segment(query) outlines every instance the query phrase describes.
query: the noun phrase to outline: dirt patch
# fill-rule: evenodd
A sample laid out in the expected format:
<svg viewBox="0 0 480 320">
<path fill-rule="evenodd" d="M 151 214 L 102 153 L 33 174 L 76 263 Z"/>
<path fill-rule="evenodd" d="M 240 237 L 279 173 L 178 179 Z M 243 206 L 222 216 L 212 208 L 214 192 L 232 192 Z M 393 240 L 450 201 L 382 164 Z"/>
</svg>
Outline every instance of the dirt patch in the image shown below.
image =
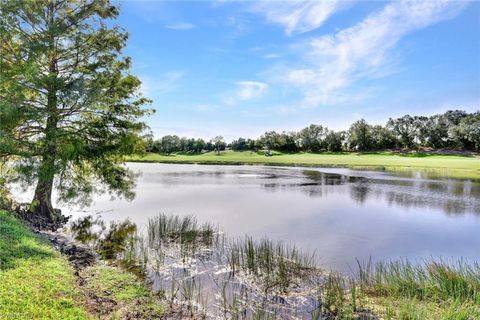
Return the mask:
<svg viewBox="0 0 480 320">
<path fill-rule="evenodd" d="M 78 285 L 85 299 L 84 304 L 90 314 L 99 319 L 120 319 L 124 320 L 137 319 L 182 319 L 181 315 L 171 310 L 164 310 L 164 304 L 160 297 L 154 295 L 142 280 L 116 266 L 105 261 L 91 247 L 79 243 L 67 234 L 61 232 L 45 231 L 35 231 L 48 239 L 57 250 L 67 257 L 74 267 Z M 111 277 L 106 277 L 101 272 L 110 272 Z M 139 290 L 138 295 L 130 293 L 135 290 Z"/>
<path fill-rule="evenodd" d="M 72 239 L 68 236 L 59 232 L 40 231 L 39 233 L 47 237 L 50 241 L 56 250 L 60 252 L 65 255 L 74 267 L 77 273 L 86 267 L 96 264 L 99 259 L 98 254 L 88 247 L 77 243 Z"/>
<path fill-rule="evenodd" d="M 64 216 L 60 209 L 54 209 L 54 213 L 53 213 L 51 218 L 44 217 L 33 213 L 30 209 L 30 204 L 26 203 L 22 203 L 12 202 L 7 210 L 14 213 L 16 217 L 20 220 L 31 229 L 36 232 L 48 230 L 49 231 L 55 231 L 65 226 L 71 217 L 72 216 Z"/>
</svg>

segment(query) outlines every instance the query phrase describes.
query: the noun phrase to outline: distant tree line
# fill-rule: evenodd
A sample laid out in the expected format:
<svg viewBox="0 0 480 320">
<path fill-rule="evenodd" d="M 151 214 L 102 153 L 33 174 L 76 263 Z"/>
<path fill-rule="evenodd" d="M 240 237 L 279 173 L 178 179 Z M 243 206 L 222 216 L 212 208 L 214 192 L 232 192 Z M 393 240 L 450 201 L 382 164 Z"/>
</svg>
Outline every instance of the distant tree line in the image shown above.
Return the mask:
<svg viewBox="0 0 480 320">
<path fill-rule="evenodd" d="M 239 138 L 227 144 L 220 135 L 211 140 L 181 138 L 174 135 L 167 135 L 158 140 L 150 140 L 147 144 L 147 151 L 166 154 L 177 153 L 198 153 L 206 151 L 221 151 L 228 148 L 235 151 L 245 151 L 274 150 L 284 152 L 317 152 L 328 151 L 332 152 L 345 151 L 369 151 L 404 148 L 409 149 L 425 148 L 442 149 L 457 149 L 473 151 L 480 151 L 480 111 L 469 113 L 459 110 L 453 110 L 431 116 L 413 116 L 407 115 L 394 119 L 390 118 L 385 126 L 379 125 L 370 125 L 363 119 L 354 122 L 347 131 L 333 131 L 321 125 L 312 124 L 296 132 L 285 132 L 268 131 L 256 140 L 251 139 Z"/>
<path fill-rule="evenodd" d="M 174 153 L 200 153 L 206 151 L 215 151 L 219 152 L 224 150 L 228 147 L 222 136 L 218 136 L 208 141 L 200 138 L 196 139 L 193 138 L 179 137 L 175 135 L 167 135 L 157 140 L 147 139 L 146 146 L 146 152 L 152 152 L 166 154 L 168 155 Z"/>
</svg>

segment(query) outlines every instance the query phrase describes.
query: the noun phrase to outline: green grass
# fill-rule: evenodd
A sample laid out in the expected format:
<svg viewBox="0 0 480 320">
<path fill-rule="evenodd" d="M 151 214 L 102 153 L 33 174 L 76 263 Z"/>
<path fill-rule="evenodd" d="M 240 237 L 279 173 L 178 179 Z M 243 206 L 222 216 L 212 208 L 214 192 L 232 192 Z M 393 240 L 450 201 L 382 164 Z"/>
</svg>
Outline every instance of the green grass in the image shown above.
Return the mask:
<svg viewBox="0 0 480 320">
<path fill-rule="evenodd" d="M 271 157 L 267 157 L 260 153 L 250 152 L 238 152 L 229 151 L 218 154 L 213 152 L 191 155 L 176 154 L 172 155 L 163 155 L 151 153 L 141 156 L 133 156 L 126 159 L 126 161 L 137 162 L 182 163 L 215 164 L 259 164 L 274 165 L 307 166 L 344 167 L 359 169 L 385 170 L 403 173 L 412 170 L 422 170 L 431 176 L 442 177 L 480 179 L 480 157 L 476 155 L 447 155 L 420 153 L 413 153 L 401 154 L 389 152 L 367 153 L 323 153 L 319 154 L 307 153 L 284 154 L 278 153 Z"/>
<path fill-rule="evenodd" d="M 29 230 L 12 215 L 0 209 L 0 319 L 84 319 L 121 319 L 140 318 L 144 319 L 159 318 L 163 315 L 163 305 L 140 280 L 136 276 L 117 267 L 101 264 L 81 270 L 80 276 L 83 278 L 84 286 L 79 285 L 73 268 L 64 256 L 54 250 L 47 240 Z"/>
<path fill-rule="evenodd" d="M 394 262 L 363 266 L 359 265 L 358 274 L 348 284 L 345 278 L 335 274 L 329 276 L 320 298 L 328 311 L 339 319 L 351 319 L 355 313 L 362 312 L 372 313 L 380 316 L 384 319 L 453 320 L 469 320 L 480 319 L 480 268 L 478 264 L 468 264 L 462 260 L 452 263 L 429 261 L 422 264 L 412 264 L 407 261 L 398 260 Z"/>
<path fill-rule="evenodd" d="M 37 236 L 27 229 L 13 217 L 4 211 L 0 211 L 0 319 L 89 319 L 88 314 L 82 303 L 84 299 L 77 286 L 73 270 L 68 261 L 53 249 L 48 242 Z"/>
<path fill-rule="evenodd" d="M 164 310 L 163 305 L 141 281 L 133 274 L 115 267 L 104 264 L 99 264 L 82 270 L 80 276 L 86 280 L 86 284 L 84 290 L 88 296 L 94 296 L 104 304 L 97 307 L 96 313 L 100 313 L 101 318 L 118 319 L 129 319 L 133 318 L 150 319 L 160 318 L 163 314 Z"/>
<path fill-rule="evenodd" d="M 359 277 L 361 287 L 372 294 L 399 297 L 415 298 L 420 300 L 447 301 L 451 299 L 463 302 L 470 301 L 480 306 L 480 265 L 477 263 L 469 264 L 461 260 L 453 264 L 443 262 L 433 261 L 422 264 L 411 264 L 410 262 L 401 260 L 388 263 L 379 263 L 373 267 L 368 265 L 359 267 Z"/>
</svg>

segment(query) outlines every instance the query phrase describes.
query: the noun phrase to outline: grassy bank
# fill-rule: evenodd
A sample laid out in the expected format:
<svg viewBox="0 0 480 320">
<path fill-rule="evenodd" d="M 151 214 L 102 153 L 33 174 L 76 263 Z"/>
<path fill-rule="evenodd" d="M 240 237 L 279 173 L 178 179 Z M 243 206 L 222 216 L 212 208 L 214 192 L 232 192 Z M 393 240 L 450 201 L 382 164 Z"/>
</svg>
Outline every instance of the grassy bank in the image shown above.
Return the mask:
<svg viewBox="0 0 480 320">
<path fill-rule="evenodd" d="M 29 319 L 33 318 L 52 319 L 87 319 L 88 313 L 83 303 L 85 301 L 77 285 L 73 270 L 68 261 L 53 249 L 49 243 L 27 229 L 12 216 L 1 210 L 0 213 L 0 319 Z"/>
<path fill-rule="evenodd" d="M 52 248 L 49 242 L 42 237 L 33 233 L 9 213 L 0 210 L 0 319 L 122 319 L 134 316 L 142 318 L 150 318 L 159 317 L 162 313 L 162 308 L 141 281 L 131 274 L 123 271 L 117 267 L 100 264 L 80 271 L 80 279 L 76 276 L 73 268 L 66 258 Z"/>
<path fill-rule="evenodd" d="M 446 155 L 422 153 L 413 153 L 401 154 L 388 152 L 370 153 L 327 153 L 317 154 L 307 153 L 285 154 L 279 153 L 269 157 L 253 152 L 238 152 L 229 151 L 218 154 L 213 152 L 190 155 L 177 154 L 171 155 L 163 155 L 151 153 L 143 156 L 133 156 L 126 159 L 127 161 L 138 162 L 176 163 L 219 164 L 259 164 L 274 165 L 307 166 L 344 167 L 350 168 L 394 171 L 423 170 L 432 176 L 462 178 L 480 179 L 480 157 L 472 155 Z"/>
<path fill-rule="evenodd" d="M 380 263 L 374 266 L 359 266 L 357 276 L 354 280 L 354 290 L 350 289 L 349 294 L 343 293 L 337 296 L 350 296 L 343 301 L 350 301 L 349 306 L 353 309 L 361 310 L 365 309 L 369 310 L 385 319 L 427 319 L 458 320 L 471 320 L 480 318 L 480 266 L 476 264 L 468 264 L 463 261 L 458 261 L 454 263 L 427 261 L 422 264 L 412 264 L 407 261 L 401 260 L 387 263 Z M 335 301 L 342 301 L 340 297 Z"/>
<path fill-rule="evenodd" d="M 164 300 L 160 300 L 140 281 L 133 275 L 114 266 L 101 263 L 82 269 L 77 276 L 66 258 L 55 251 L 45 239 L 33 233 L 10 214 L 0 210 L 0 319 L 153 319 L 162 317 L 168 293 L 164 292 Z M 335 273 L 322 273 L 322 282 L 314 281 L 319 308 L 311 314 L 311 319 L 391 319 L 472 320 L 480 318 L 480 265 L 462 262 L 450 263 L 429 261 L 422 264 L 410 264 L 406 260 L 374 265 L 360 265 L 354 277 L 346 278 Z M 264 240 L 256 242 L 248 238 L 244 241 L 236 243 L 226 252 L 231 270 L 226 274 L 244 274 L 247 280 L 267 284 L 261 289 L 264 293 L 273 288 L 276 295 L 281 295 L 291 289 L 291 283 L 296 283 L 305 276 L 312 281 L 313 268 L 309 259 L 305 260 L 301 252 L 291 251 L 280 245 Z M 202 241 L 206 245 L 215 242 L 205 239 L 213 236 L 211 227 L 197 225 L 195 219 L 184 220 L 174 217 L 161 216 L 151 222 L 149 228 L 159 229 L 157 233 L 150 232 L 152 244 L 159 244 L 160 238 L 170 242 L 179 242 L 191 249 L 192 241 Z M 202 287 L 191 284 L 195 276 L 190 274 L 185 278 L 178 281 L 172 290 L 181 297 L 176 301 L 191 308 L 184 316 L 192 313 L 194 295 L 202 296 Z M 231 304 L 225 294 L 225 314 L 238 315 L 240 301 L 234 298 Z M 269 312 L 258 319 L 276 319 Z"/>
</svg>

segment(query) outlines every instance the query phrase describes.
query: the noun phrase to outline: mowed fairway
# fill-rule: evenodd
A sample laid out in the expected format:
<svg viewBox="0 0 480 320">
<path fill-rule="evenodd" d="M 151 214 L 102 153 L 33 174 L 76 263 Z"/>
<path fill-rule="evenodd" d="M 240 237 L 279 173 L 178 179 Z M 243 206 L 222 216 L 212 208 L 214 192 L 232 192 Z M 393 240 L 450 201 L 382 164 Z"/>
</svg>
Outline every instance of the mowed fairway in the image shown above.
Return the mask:
<svg viewBox="0 0 480 320">
<path fill-rule="evenodd" d="M 182 163 L 213 164 L 256 164 L 306 166 L 343 167 L 362 169 L 397 171 L 403 171 L 413 169 L 419 169 L 427 171 L 435 176 L 480 179 L 480 157 L 476 155 L 463 156 L 457 155 L 444 155 L 421 153 L 411 153 L 403 154 L 383 152 L 379 153 L 332 153 L 314 154 L 310 153 L 278 154 L 269 157 L 253 152 L 240 152 L 226 151 L 219 154 L 213 152 L 191 155 L 178 154 L 170 155 L 163 155 L 151 153 L 141 156 L 129 157 L 126 161 L 139 162 Z"/>
</svg>

